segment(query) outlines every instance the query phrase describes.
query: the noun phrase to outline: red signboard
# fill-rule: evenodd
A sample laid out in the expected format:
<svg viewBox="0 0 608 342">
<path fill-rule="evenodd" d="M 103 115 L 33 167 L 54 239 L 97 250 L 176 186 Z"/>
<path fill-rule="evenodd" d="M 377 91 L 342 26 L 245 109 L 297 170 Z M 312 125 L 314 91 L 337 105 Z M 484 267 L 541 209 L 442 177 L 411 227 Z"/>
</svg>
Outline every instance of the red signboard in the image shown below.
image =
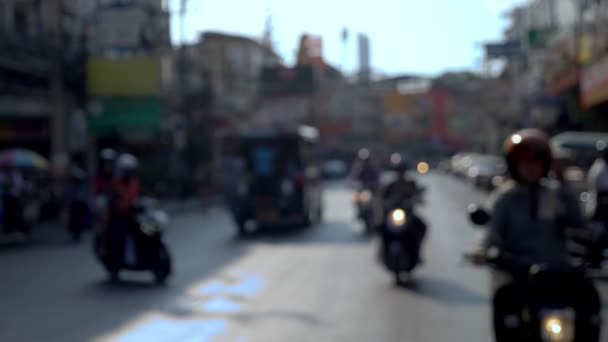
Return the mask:
<svg viewBox="0 0 608 342">
<path fill-rule="evenodd" d="M 584 108 L 589 108 L 598 104 L 608 99 L 608 58 L 604 58 L 604 59 L 586 69 L 581 76 L 581 85 L 580 89 L 581 93 L 581 102 Z"/>
<path fill-rule="evenodd" d="M 449 104 L 449 95 L 447 91 L 442 90 L 438 89 L 435 89 L 430 91 L 432 102 L 432 113 L 433 117 L 432 124 L 432 133 L 433 137 L 447 143 L 450 139 L 448 127 L 448 120 L 447 120 Z"/>
</svg>

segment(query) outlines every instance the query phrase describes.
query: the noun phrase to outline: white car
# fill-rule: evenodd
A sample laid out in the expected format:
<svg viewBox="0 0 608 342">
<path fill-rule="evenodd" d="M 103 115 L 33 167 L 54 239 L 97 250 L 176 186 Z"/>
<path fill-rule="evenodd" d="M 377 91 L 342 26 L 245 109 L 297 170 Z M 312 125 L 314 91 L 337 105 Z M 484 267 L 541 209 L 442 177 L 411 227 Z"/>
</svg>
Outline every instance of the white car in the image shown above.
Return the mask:
<svg viewBox="0 0 608 342">
<path fill-rule="evenodd" d="M 348 168 L 345 162 L 338 160 L 330 160 L 325 162 L 323 166 L 323 174 L 325 178 L 332 179 L 338 179 L 346 177 L 348 173 Z"/>
</svg>

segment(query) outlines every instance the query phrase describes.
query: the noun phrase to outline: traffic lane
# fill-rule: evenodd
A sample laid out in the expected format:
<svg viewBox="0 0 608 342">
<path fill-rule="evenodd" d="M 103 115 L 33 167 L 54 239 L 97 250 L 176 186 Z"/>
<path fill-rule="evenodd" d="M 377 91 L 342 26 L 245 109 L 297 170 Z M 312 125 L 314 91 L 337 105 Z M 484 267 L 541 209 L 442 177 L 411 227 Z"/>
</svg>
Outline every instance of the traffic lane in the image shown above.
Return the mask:
<svg viewBox="0 0 608 342">
<path fill-rule="evenodd" d="M 487 270 L 471 268 L 460 260 L 461 252 L 470 247 L 474 232 L 470 227 L 466 213 L 467 203 L 484 201 L 487 194 L 473 190 L 469 185 L 441 175 L 428 175 L 420 180 L 428 185 L 427 204 L 420 209 L 431 226 L 425 254 L 426 264 L 416 272 L 412 286 L 400 289 L 392 285 L 392 278 L 375 260 L 376 244 L 361 236 L 361 229 L 354 224 L 350 191 L 332 186 L 327 195 L 328 211 L 325 225 L 311 230 L 259 236 L 251 243 L 255 246 L 248 255 L 214 277 L 195 284 L 193 288 L 208 288 L 219 279 L 229 278 L 229 272 L 245 272 L 263 280 L 264 287 L 253 296 L 234 296 L 230 290 L 210 292 L 188 297 L 193 308 L 185 319 L 203 323 L 213 320 L 223 322 L 223 331 L 213 336 L 220 341 L 235 341 L 295 340 L 299 341 L 322 340 L 366 341 L 371 340 L 406 341 L 491 341 L 489 277 Z M 205 308 L 206 303 L 221 300 L 225 310 Z M 122 333 L 135 332 L 133 336 L 141 336 L 141 324 Z"/>
<path fill-rule="evenodd" d="M 326 199 L 327 206 L 325 224 L 311 229 L 257 234 L 242 243 L 251 246 L 244 256 L 210 276 L 201 278 L 174 300 L 179 316 L 167 310 L 151 310 L 140 314 L 103 336 L 124 341 L 147 339 L 164 331 L 166 335 L 155 340 L 187 339 L 198 334 L 221 341 L 310 340 L 386 340 L 431 341 L 446 340 L 479 341 L 490 340 L 489 314 L 486 273 L 462 266 L 458 258 L 464 246 L 468 246 L 469 239 L 462 235 L 472 235 L 460 206 L 454 208 L 436 197 L 445 197 L 446 186 L 437 186 L 433 177 L 422 180 L 429 185 L 427 208 L 422 210 L 434 214 L 428 217 L 432 229 L 427 248 L 428 262 L 417 272 L 414 284 L 406 289 L 393 286 L 392 278 L 376 261 L 376 242 L 362 235 L 362 228 L 355 225 L 351 192 L 336 184 L 329 186 Z M 474 200 L 476 195 L 457 186 L 454 190 L 459 199 Z M 450 225 L 437 234 L 434 227 Z"/>
<path fill-rule="evenodd" d="M 467 221 L 466 210 L 468 203 L 481 201 L 485 195 L 471 190 L 467 185 L 458 183 L 439 175 L 428 175 L 419 179 L 427 186 L 426 203 L 420 209 L 430 228 L 424 254 L 426 263 L 415 274 L 414 282 L 407 289 L 393 286 L 392 277 L 376 260 L 377 242 L 362 237 L 361 228 L 355 223 L 350 191 L 333 189 L 326 195 L 328 208 L 324 225 L 309 232 L 281 238 L 268 238 L 264 247 L 256 249 L 257 257 L 249 259 L 248 269 L 256 269 L 255 261 L 266 260 L 272 263 L 272 267 L 264 267 L 263 278 L 267 280 L 267 288 L 241 312 L 231 316 L 233 327 L 228 334 L 217 340 L 228 341 L 241 338 L 249 341 L 276 340 L 308 341 L 313 340 L 364 341 L 375 340 L 398 341 L 484 341 L 492 339 L 489 318 L 488 275 L 470 267 L 459 261 L 463 251 L 469 247 L 474 233 Z"/>
<path fill-rule="evenodd" d="M 434 192 L 435 196 L 433 198 L 436 203 L 441 203 L 442 206 L 450 205 L 454 210 L 466 213 L 466 208 L 469 203 L 484 203 L 490 194 L 486 191 L 477 189 L 469 182 L 463 179 L 443 174 L 434 174 L 429 177 L 421 178 L 428 183 L 432 183 L 434 188 L 444 189 L 440 192 Z M 608 322 L 608 273 L 604 273 L 595 278 L 595 284 L 602 299 L 603 318 L 603 322 Z M 464 231 L 459 229 L 447 230 L 456 234 L 449 237 L 461 242 L 466 248 L 470 248 L 470 243 L 469 239 L 473 238 L 474 233 L 474 227 L 468 222 L 468 218 L 465 215 Z M 464 268 L 489 275 L 488 269 L 484 268 L 473 269 L 472 267 L 461 261 L 459 269 Z M 603 335 L 601 340 L 608 340 L 608 330 L 604 324 L 602 331 Z M 470 283 L 471 288 L 479 288 L 480 283 Z M 469 230 L 473 235 L 465 231 Z M 489 287 L 484 290 L 488 291 Z"/>
<path fill-rule="evenodd" d="M 212 272 L 244 254 L 249 246 L 235 242 L 233 224 L 223 210 L 211 209 L 204 213 L 191 213 L 175 217 L 166 235 L 166 239 L 173 257 L 174 273 L 166 287 L 155 286 L 149 273 L 124 273 L 122 283 L 116 285 L 107 283 L 105 271 L 95 258 L 89 241 L 80 245 L 66 244 L 61 237 L 45 244 L 41 242 L 29 247 L 2 249 L 0 253 L 0 268 L 3 272 L 0 283 L 0 318 L 0 341 L 32 341 L 36 340 L 83 341 L 107 331 L 135 316 L 140 312 L 165 306 L 190 283 Z"/>
</svg>

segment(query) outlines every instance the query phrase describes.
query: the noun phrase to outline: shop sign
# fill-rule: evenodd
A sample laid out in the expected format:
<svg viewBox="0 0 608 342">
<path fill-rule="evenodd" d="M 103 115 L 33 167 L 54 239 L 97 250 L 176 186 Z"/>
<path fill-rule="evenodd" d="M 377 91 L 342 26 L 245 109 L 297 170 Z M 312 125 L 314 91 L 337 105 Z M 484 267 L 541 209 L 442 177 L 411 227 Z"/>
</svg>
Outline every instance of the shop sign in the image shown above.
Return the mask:
<svg viewBox="0 0 608 342">
<path fill-rule="evenodd" d="M 584 108 L 589 108 L 598 104 L 608 99 L 608 56 L 595 64 L 594 64 L 584 70 L 581 79 L 581 85 L 580 89 L 581 93 L 581 103 Z"/>
</svg>

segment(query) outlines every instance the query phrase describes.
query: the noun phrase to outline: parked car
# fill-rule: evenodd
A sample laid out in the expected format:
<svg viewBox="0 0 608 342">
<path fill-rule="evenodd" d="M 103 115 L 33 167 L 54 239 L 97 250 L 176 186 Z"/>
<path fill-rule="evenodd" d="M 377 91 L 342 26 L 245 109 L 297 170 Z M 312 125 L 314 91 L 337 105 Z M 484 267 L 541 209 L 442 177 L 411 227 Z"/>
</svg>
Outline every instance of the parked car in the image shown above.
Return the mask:
<svg viewBox="0 0 608 342">
<path fill-rule="evenodd" d="M 348 167 L 346 163 L 340 160 L 329 160 L 324 163 L 322 168 L 323 170 L 323 175 L 325 179 L 340 179 L 345 178 L 348 174 Z"/>
<path fill-rule="evenodd" d="M 588 169 L 593 162 L 596 156 L 596 146 L 599 141 L 608 141 L 608 133 L 600 132 L 566 132 L 555 135 L 551 139 L 552 148 L 558 156 L 560 155 L 569 160 L 569 166 L 576 166 L 584 170 Z"/>
<path fill-rule="evenodd" d="M 451 162 L 451 172 L 455 175 L 459 177 L 467 177 L 467 173 L 469 169 L 474 165 L 475 161 L 479 154 L 470 152 L 462 152 L 464 153 L 459 153 L 453 156 Z"/>
<path fill-rule="evenodd" d="M 448 159 L 447 159 L 439 162 L 438 167 L 439 171 L 447 173 L 450 172 L 451 166 L 451 161 Z"/>
<path fill-rule="evenodd" d="M 487 190 L 491 190 L 500 185 L 506 176 L 507 169 L 503 159 L 497 156 L 489 155 L 480 155 L 474 158 L 473 164 L 467 171 L 467 178 L 473 182 L 477 186 Z"/>
<path fill-rule="evenodd" d="M 564 169 L 564 176 L 573 191 L 577 194 L 583 207 L 587 207 L 586 199 L 587 195 L 582 195 L 588 191 L 588 186 L 586 180 L 586 176 L 587 172 L 597 156 L 596 147 L 599 141 L 608 141 L 608 133 L 602 132 L 565 132 L 551 137 L 551 144 L 556 158 L 558 158 Z"/>
</svg>

